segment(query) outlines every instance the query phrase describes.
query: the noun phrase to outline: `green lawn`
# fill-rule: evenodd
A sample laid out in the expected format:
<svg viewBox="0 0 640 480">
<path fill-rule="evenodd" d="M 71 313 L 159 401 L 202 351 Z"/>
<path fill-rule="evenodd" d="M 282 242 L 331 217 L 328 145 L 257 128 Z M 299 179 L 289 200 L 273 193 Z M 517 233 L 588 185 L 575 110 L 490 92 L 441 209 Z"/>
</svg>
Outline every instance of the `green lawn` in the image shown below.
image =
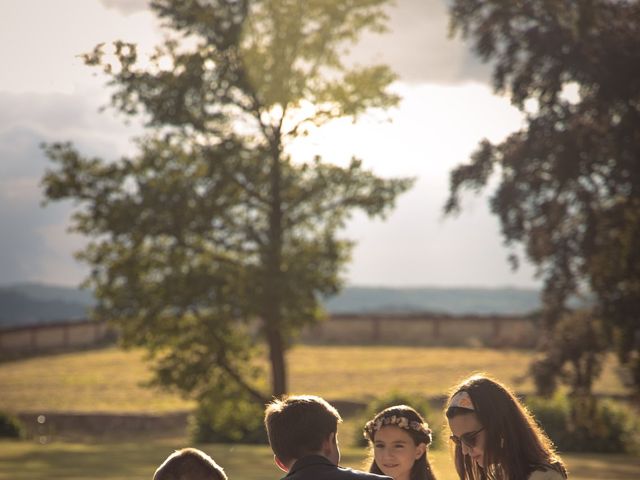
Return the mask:
<svg viewBox="0 0 640 480">
<path fill-rule="evenodd" d="M 18 442 L 0 441 L 0 480 L 115 480 L 150 479 L 156 467 L 175 449 L 187 445 L 183 439 L 165 439 L 151 442 L 87 444 L 59 443 L 40 445 L 29 442 Z M 277 479 L 282 476 L 279 470 L 273 465 L 271 452 L 267 446 L 256 446 L 200 445 L 199 447 L 209 454 L 224 467 L 231 480 L 244 480 Z M 640 478 L 640 459 L 628 456 L 606 455 L 563 455 L 569 466 L 571 480 L 631 480 Z M 439 480 L 456 480 L 448 450 L 430 451 L 430 458 Z M 343 465 L 358 468 L 366 468 L 366 450 L 349 448 L 343 450 Z"/>
<path fill-rule="evenodd" d="M 395 390 L 432 396 L 443 395 L 458 380 L 474 371 L 486 371 L 524 393 L 532 391 L 532 384 L 524 378 L 533 353 L 524 351 L 501 351 L 486 349 L 371 346 L 298 346 L 288 354 L 291 389 L 293 393 L 315 393 L 332 400 L 356 400 L 360 401 Z M 57 355 L 4 363 L 0 364 L 0 409 L 12 411 L 161 412 L 190 409 L 193 404 L 176 395 L 147 388 L 141 385 L 151 377 L 141 351 L 124 352 L 113 347 L 101 350 Z M 150 479 L 153 471 L 172 450 L 188 444 L 188 439 L 176 438 L 79 443 L 54 442 L 45 446 L 30 442 L 0 441 L 0 480 L 83 480 Z M 269 448 L 261 446 L 201 445 L 225 468 L 231 479 L 277 479 L 282 475 L 273 465 Z M 571 480 L 628 480 L 640 478 L 640 459 L 627 456 L 605 455 L 563 455 L 571 470 Z M 361 419 L 349 418 L 342 427 L 343 464 L 359 468 L 366 467 L 366 451 L 362 448 L 353 447 L 355 438 L 360 435 Z M 615 363 L 611 357 L 595 390 L 601 393 L 625 393 L 614 372 Z M 436 450 L 429 453 L 440 480 L 455 480 L 448 451 Z M 432 424 L 443 419 L 430 418 Z"/>
<path fill-rule="evenodd" d="M 488 372 L 515 388 L 518 392 L 527 393 L 532 391 L 532 383 L 524 378 L 533 354 L 527 351 L 455 348 L 398 347 L 384 346 L 302 346 L 294 347 L 288 356 L 290 375 L 290 390 L 294 393 L 314 393 L 332 400 L 353 400 L 362 401 L 395 390 L 432 396 L 442 395 L 460 379 L 474 371 Z M 191 409 L 192 403 L 174 394 L 147 388 L 141 385 L 151 377 L 140 350 L 125 352 L 115 348 L 99 350 L 41 357 L 0 364 L 0 409 L 11 411 L 142 412 L 163 412 Z M 596 385 L 596 392 L 615 394 L 625 393 L 614 371 L 616 362 L 609 357 L 604 373 Z"/>
</svg>

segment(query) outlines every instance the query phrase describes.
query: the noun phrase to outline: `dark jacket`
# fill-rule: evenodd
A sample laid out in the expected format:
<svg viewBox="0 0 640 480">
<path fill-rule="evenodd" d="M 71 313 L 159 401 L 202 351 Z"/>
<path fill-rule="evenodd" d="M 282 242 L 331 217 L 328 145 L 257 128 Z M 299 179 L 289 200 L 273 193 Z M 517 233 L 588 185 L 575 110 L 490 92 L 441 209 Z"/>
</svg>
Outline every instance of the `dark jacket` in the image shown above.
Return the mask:
<svg viewBox="0 0 640 480">
<path fill-rule="evenodd" d="M 325 457 L 318 455 L 309 455 L 296 461 L 286 476 L 281 480 L 391 480 L 390 477 L 367 473 L 347 468 L 338 467 Z"/>
</svg>

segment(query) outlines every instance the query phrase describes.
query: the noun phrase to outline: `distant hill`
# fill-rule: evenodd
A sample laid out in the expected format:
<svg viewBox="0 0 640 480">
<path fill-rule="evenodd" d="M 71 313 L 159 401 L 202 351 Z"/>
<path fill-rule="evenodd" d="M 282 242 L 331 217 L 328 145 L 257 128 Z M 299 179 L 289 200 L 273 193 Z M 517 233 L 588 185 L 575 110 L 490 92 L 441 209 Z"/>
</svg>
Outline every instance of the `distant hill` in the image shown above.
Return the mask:
<svg viewBox="0 0 640 480">
<path fill-rule="evenodd" d="M 347 287 L 340 294 L 325 300 L 325 306 L 330 313 L 407 313 L 428 312 L 454 314 L 487 314 L 526 314 L 540 308 L 539 291 L 532 289 L 498 288 L 399 288 L 373 287 Z M 24 325 L 64 320 L 69 320 L 86 318 L 88 309 L 95 303 L 91 292 L 73 288 L 31 283 L 0 287 L 0 326 Z"/>
<path fill-rule="evenodd" d="M 5 326 L 27 325 L 57 321 L 71 320 L 87 318 L 88 309 L 94 302 L 92 293 L 73 288 L 43 285 L 39 284 L 21 284 L 4 287 L 0 287 L 0 327 Z"/>
<path fill-rule="evenodd" d="M 86 306 L 90 306 L 94 304 L 94 298 L 92 292 L 90 291 L 77 288 L 51 285 L 35 283 L 24 283 L 6 287 L 0 287 L 0 291 L 6 291 L 15 292 L 35 300 L 52 301 L 59 301 L 78 304 Z"/>
<path fill-rule="evenodd" d="M 348 287 L 338 295 L 328 299 L 325 303 L 327 310 L 332 313 L 376 312 L 393 313 L 407 313 L 424 312 L 445 313 L 457 315 L 464 314 L 501 314 L 505 315 L 518 314 L 526 314 L 540 308 L 539 291 L 532 289 L 498 288 L 393 288 L 378 287 Z"/>
</svg>

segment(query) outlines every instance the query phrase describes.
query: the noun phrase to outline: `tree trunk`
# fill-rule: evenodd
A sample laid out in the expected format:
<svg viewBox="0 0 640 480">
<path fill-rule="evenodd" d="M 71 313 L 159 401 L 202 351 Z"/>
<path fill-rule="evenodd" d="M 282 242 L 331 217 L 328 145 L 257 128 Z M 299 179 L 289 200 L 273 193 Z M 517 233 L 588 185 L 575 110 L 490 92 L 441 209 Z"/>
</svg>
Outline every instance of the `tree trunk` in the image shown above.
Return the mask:
<svg viewBox="0 0 640 480">
<path fill-rule="evenodd" d="M 281 271 L 282 255 L 282 211 L 281 188 L 281 147 L 278 129 L 276 131 L 271 146 L 270 198 L 271 202 L 269 220 L 269 243 L 266 254 L 265 265 L 264 291 L 265 295 L 263 302 L 264 312 L 265 332 L 269 348 L 269 357 L 271 365 L 272 379 L 272 394 L 279 397 L 287 392 L 287 384 L 286 367 L 284 355 L 285 345 L 283 340 L 281 320 L 282 304 L 283 300 Z"/>
<path fill-rule="evenodd" d="M 283 394 L 287 393 L 287 388 L 286 367 L 284 355 L 284 346 L 281 333 L 278 328 L 273 328 L 267 327 L 267 337 L 269 348 L 269 356 L 271 365 L 272 381 L 272 395 L 278 397 L 282 396 Z"/>
</svg>

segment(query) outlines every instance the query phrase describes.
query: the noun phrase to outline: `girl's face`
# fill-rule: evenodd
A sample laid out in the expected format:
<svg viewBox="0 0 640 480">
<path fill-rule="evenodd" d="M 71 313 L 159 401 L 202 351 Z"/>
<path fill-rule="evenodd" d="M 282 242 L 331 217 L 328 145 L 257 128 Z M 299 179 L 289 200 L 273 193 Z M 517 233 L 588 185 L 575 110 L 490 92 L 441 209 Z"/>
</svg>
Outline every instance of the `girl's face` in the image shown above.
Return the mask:
<svg viewBox="0 0 640 480">
<path fill-rule="evenodd" d="M 387 425 L 378 430 L 375 435 L 373 445 L 375 462 L 384 474 L 391 477 L 395 480 L 409 480 L 411 470 L 416 460 L 422 456 L 426 450 L 426 445 L 423 443 L 416 445 L 410 434 L 405 430 L 396 426 L 391 425 Z"/>
<path fill-rule="evenodd" d="M 452 433 L 452 439 L 455 443 L 460 445 L 463 454 L 468 456 L 480 466 L 484 467 L 484 462 L 485 430 L 478 420 L 475 413 L 457 415 L 452 418 L 448 419 L 450 429 Z"/>
</svg>

